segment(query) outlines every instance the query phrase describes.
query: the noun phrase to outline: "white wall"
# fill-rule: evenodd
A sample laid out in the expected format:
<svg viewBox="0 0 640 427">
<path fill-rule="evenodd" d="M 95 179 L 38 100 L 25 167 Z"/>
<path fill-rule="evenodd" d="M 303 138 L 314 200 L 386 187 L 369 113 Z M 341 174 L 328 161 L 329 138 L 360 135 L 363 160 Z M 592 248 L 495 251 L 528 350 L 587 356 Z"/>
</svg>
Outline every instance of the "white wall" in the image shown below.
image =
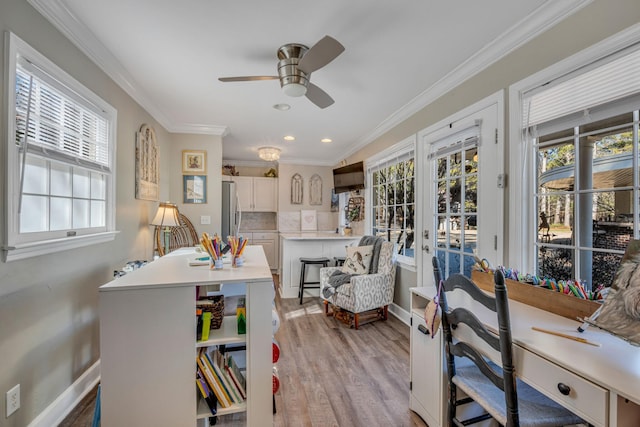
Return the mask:
<svg viewBox="0 0 640 427">
<path fill-rule="evenodd" d="M 221 136 L 208 135 L 172 134 L 172 143 L 169 149 L 169 164 L 166 170 L 169 177 L 170 200 L 178 205 L 178 210 L 190 219 L 199 235 L 206 231 L 211 234 L 220 233 L 221 221 L 221 212 L 220 203 L 222 188 L 221 184 L 222 156 L 222 140 Z M 204 150 L 206 154 L 207 204 L 185 204 L 183 197 L 182 150 Z M 200 224 L 202 215 L 211 217 L 211 225 Z"/>
</svg>

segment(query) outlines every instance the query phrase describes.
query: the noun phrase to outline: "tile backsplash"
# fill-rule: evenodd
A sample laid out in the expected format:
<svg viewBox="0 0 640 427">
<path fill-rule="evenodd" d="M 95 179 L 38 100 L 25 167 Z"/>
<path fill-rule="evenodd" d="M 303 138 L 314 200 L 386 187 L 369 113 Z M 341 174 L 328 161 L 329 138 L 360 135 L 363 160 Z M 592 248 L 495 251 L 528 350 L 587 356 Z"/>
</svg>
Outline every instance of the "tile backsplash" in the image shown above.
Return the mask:
<svg viewBox="0 0 640 427">
<path fill-rule="evenodd" d="M 277 212 L 242 212 L 242 216 L 240 228 L 245 231 L 258 230 L 278 230 L 277 217 Z"/>
<path fill-rule="evenodd" d="M 301 228 L 300 211 L 282 211 L 278 213 L 278 230 L 281 232 L 299 232 Z M 317 211 L 317 229 L 320 231 L 334 231 L 338 226 L 338 214 L 334 212 L 325 212 Z"/>
</svg>

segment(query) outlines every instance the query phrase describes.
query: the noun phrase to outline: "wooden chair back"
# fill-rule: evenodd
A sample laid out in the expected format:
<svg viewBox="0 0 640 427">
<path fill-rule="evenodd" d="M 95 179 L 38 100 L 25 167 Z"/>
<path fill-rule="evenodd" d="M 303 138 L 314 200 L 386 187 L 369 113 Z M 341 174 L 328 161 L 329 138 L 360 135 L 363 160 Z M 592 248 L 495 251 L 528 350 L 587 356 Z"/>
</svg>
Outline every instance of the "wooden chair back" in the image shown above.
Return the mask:
<svg viewBox="0 0 640 427">
<path fill-rule="evenodd" d="M 179 220 L 180 226 L 170 228 L 169 239 L 169 252 L 182 247 L 192 247 L 199 244 L 199 237 L 191 221 L 184 215 L 180 213 L 179 216 Z M 165 238 L 164 227 L 155 226 L 155 236 L 156 248 L 160 256 L 165 255 Z"/>
</svg>

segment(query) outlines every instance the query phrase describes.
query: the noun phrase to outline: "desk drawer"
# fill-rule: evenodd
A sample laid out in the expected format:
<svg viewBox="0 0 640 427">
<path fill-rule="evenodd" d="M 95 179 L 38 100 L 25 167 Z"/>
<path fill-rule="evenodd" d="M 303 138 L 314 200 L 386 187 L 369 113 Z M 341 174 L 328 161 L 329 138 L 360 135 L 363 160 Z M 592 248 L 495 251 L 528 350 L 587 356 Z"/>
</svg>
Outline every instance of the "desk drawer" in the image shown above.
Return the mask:
<svg viewBox="0 0 640 427">
<path fill-rule="evenodd" d="M 551 362 L 515 345 L 514 350 L 516 359 L 517 373 L 523 380 L 549 397 L 566 407 L 579 416 L 597 426 L 607 427 L 608 423 L 608 391 L 589 381 L 574 374 Z M 559 383 L 569 387 L 568 394 L 562 394 L 558 387 Z"/>
</svg>

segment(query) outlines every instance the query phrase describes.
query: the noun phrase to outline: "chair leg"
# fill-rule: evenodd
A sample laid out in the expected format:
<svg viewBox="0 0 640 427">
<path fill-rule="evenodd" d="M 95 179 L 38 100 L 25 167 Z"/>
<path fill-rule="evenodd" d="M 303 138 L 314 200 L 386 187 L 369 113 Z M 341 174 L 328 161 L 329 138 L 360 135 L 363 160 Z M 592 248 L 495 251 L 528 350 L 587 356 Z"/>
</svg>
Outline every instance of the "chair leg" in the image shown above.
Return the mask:
<svg viewBox="0 0 640 427">
<path fill-rule="evenodd" d="M 299 299 L 300 299 L 299 303 L 302 304 L 303 302 L 304 285 L 305 275 L 306 265 L 304 262 L 301 267 L 300 285 L 299 292 Z"/>
</svg>

